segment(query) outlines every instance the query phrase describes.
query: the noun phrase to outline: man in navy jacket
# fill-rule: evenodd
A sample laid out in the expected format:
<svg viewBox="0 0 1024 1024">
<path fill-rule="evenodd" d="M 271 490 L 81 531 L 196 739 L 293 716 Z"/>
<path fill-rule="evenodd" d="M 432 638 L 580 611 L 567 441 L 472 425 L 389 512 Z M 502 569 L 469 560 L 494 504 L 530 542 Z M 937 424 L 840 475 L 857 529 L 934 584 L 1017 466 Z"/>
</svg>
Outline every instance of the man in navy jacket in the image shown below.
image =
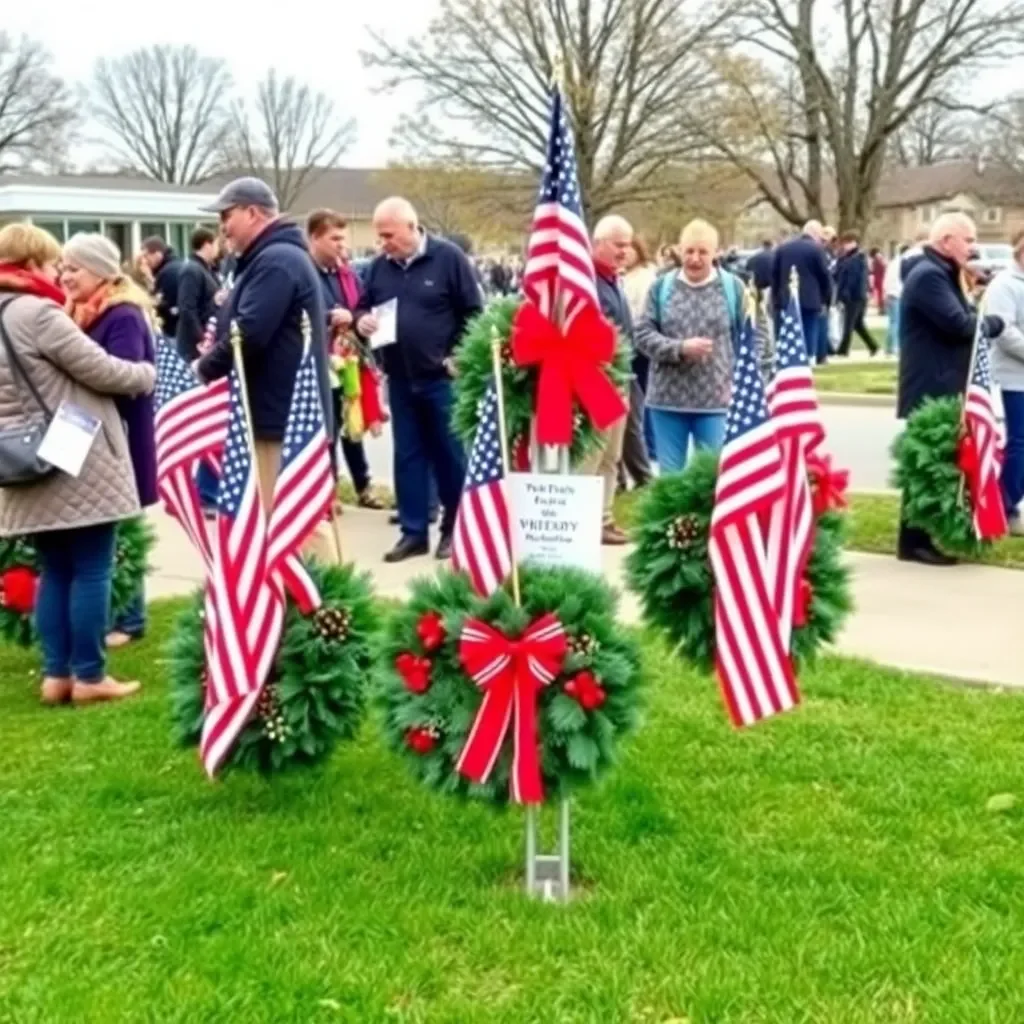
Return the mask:
<svg viewBox="0 0 1024 1024">
<path fill-rule="evenodd" d="M 842 356 L 849 356 L 853 331 L 858 334 L 873 357 L 878 352 L 878 346 L 865 325 L 864 319 L 867 307 L 869 281 L 867 260 L 860 246 L 858 233 L 850 231 L 844 233 L 840 239 L 842 250 L 837 262 L 836 273 L 836 300 L 843 305 L 843 325 L 842 338 L 836 354 Z"/>
<path fill-rule="evenodd" d="M 449 423 L 453 402 L 454 350 L 470 318 L 482 311 L 482 293 L 467 257 L 456 245 L 428 235 L 419 228 L 416 212 L 407 200 L 395 196 L 380 203 L 374 213 L 374 226 L 382 250 L 366 271 L 363 294 L 356 312 L 356 331 L 363 337 L 372 337 L 379 325 L 372 310 L 391 300 L 397 300 L 396 341 L 376 349 L 387 377 L 394 438 L 394 466 L 401 538 L 384 559 L 392 563 L 429 552 L 428 513 L 431 468 L 436 479 L 443 512 L 437 558 L 447 560 L 465 473 L 465 455 Z"/>
<path fill-rule="evenodd" d="M 803 331 L 808 357 L 816 359 L 819 364 L 827 362 L 829 347 L 824 314 L 831 302 L 832 284 L 825 250 L 822 243 L 823 229 L 819 221 L 811 220 L 804 227 L 801 235 L 780 244 L 775 250 L 772 263 L 771 286 L 773 309 L 778 320 L 789 301 L 790 272 L 795 268 L 799 277 L 799 302 Z"/>
</svg>

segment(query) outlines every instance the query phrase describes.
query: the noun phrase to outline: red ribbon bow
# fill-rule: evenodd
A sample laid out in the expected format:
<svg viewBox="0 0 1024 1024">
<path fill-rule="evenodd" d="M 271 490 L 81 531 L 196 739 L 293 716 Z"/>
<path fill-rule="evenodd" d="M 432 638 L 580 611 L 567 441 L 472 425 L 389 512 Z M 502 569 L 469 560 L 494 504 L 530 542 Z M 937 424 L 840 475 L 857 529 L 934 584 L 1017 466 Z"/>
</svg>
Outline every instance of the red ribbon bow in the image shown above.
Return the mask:
<svg viewBox="0 0 1024 1024">
<path fill-rule="evenodd" d="M 615 358 L 616 331 L 593 306 L 583 306 L 564 335 L 532 302 L 526 301 L 520 307 L 512 324 L 511 344 L 514 361 L 519 366 L 539 366 L 536 406 L 537 441 L 543 445 L 570 445 L 573 435 L 573 404 L 574 398 L 599 430 L 606 430 L 629 412 L 625 402 L 603 368 Z"/>
<path fill-rule="evenodd" d="M 0 605 L 15 613 L 22 615 L 31 614 L 35 607 L 38 584 L 38 574 L 33 570 L 25 566 L 14 566 L 0 575 Z"/>
<path fill-rule="evenodd" d="M 807 469 L 812 495 L 813 508 L 816 516 L 820 516 L 828 511 L 842 509 L 847 507 L 846 491 L 849 483 L 849 470 L 833 470 L 832 456 L 813 453 L 807 456 Z"/>
<path fill-rule="evenodd" d="M 539 689 L 553 680 L 561 669 L 567 650 L 567 639 L 563 626 L 553 613 L 548 613 L 533 621 L 519 640 L 511 640 L 485 622 L 472 618 L 465 622 L 460 639 L 460 659 L 464 668 L 485 694 L 457 765 L 457 770 L 479 784 L 488 779 L 501 751 L 502 744 L 510 726 L 514 729 L 513 760 L 510 780 L 512 797 L 517 803 L 540 803 L 544 799 L 540 764 L 536 701 Z"/>
</svg>

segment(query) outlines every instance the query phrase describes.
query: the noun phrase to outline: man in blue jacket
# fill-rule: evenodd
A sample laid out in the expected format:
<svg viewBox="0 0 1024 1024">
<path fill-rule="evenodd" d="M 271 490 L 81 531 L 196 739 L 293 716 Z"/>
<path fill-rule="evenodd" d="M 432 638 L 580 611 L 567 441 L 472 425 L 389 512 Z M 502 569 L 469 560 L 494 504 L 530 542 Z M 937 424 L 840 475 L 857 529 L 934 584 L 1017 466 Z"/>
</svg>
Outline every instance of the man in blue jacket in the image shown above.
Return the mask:
<svg viewBox="0 0 1024 1024">
<path fill-rule="evenodd" d="M 776 316 L 776 327 L 778 331 L 778 320 L 789 301 L 789 287 L 791 270 L 795 268 L 799 277 L 799 302 L 803 332 L 808 356 L 820 364 L 827 362 L 829 347 L 824 313 L 831 302 L 832 284 L 825 250 L 822 243 L 823 229 L 819 221 L 811 220 L 804 227 L 800 235 L 780 244 L 775 251 L 772 263 L 771 278 L 772 305 Z"/>
<path fill-rule="evenodd" d="M 297 225 L 280 217 L 277 200 L 271 189 L 257 178 L 241 178 L 227 184 L 208 211 L 218 213 L 224 238 L 237 258 L 234 287 L 227 299 L 227 313 L 220 318 L 216 345 L 195 364 L 200 378 L 209 381 L 226 376 L 232 368 L 233 354 L 230 342 L 230 324 L 237 323 L 240 332 L 262 502 L 269 511 L 280 466 L 283 438 L 299 363 L 303 352 L 303 313 L 309 316 L 312 334 L 312 348 L 317 364 L 328 437 L 333 431 L 326 358 L 326 315 L 320 283 L 306 247 L 305 235 Z M 309 552 L 328 562 L 337 557 L 323 532 L 308 545 Z"/>
<path fill-rule="evenodd" d="M 453 402 L 454 350 L 470 318 L 482 310 L 482 295 L 469 260 L 456 245 L 428 235 L 419 228 L 416 211 L 407 200 L 395 196 L 380 203 L 373 216 L 381 251 L 367 269 L 355 322 L 357 333 L 370 338 L 380 327 L 373 310 L 394 300 L 397 304 L 395 342 L 376 348 L 387 377 L 394 438 L 394 468 L 401 537 L 384 559 L 392 563 L 429 552 L 428 511 L 431 469 L 435 477 L 443 512 L 437 558 L 446 560 L 451 554 L 451 539 L 465 474 L 465 455 L 449 423 Z"/>
<path fill-rule="evenodd" d="M 867 307 L 869 282 L 867 259 L 861 248 L 857 232 L 847 231 L 840 238 L 841 250 L 836 269 L 836 300 L 843 306 L 843 327 L 841 341 L 836 354 L 844 357 L 849 356 L 853 332 L 857 333 L 872 356 L 877 354 L 878 346 L 865 325 L 864 319 Z"/>
</svg>

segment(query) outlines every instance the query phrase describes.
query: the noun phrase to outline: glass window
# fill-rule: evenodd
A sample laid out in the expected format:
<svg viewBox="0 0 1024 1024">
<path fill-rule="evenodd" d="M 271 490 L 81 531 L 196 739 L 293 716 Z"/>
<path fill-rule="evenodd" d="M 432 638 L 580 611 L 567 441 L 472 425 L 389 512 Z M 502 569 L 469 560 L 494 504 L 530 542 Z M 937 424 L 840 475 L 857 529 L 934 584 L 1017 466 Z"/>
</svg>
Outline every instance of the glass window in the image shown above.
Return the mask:
<svg viewBox="0 0 1024 1024">
<path fill-rule="evenodd" d="M 122 260 L 130 260 L 132 255 L 130 251 L 130 225 L 126 223 L 105 222 L 104 227 L 104 233 L 118 248 L 121 254 Z"/>
<path fill-rule="evenodd" d="M 65 232 L 65 222 L 61 220 L 34 219 L 33 220 L 34 225 L 48 232 L 58 241 L 63 244 L 67 239 Z"/>
<path fill-rule="evenodd" d="M 172 247 L 179 256 L 184 256 L 188 253 L 189 243 L 191 235 L 191 227 L 189 223 L 176 222 L 171 224 L 169 242 Z"/>
<path fill-rule="evenodd" d="M 164 222 L 142 222 L 140 225 L 140 233 L 142 241 L 155 236 L 167 241 L 167 224 Z"/>
<path fill-rule="evenodd" d="M 98 233 L 100 230 L 100 221 L 74 220 L 68 221 L 68 233 L 69 237 L 79 233 Z"/>
<path fill-rule="evenodd" d="M 1002 218 L 1002 211 L 1000 207 L 987 207 L 984 211 L 984 223 L 997 224 L 1001 222 Z"/>
</svg>

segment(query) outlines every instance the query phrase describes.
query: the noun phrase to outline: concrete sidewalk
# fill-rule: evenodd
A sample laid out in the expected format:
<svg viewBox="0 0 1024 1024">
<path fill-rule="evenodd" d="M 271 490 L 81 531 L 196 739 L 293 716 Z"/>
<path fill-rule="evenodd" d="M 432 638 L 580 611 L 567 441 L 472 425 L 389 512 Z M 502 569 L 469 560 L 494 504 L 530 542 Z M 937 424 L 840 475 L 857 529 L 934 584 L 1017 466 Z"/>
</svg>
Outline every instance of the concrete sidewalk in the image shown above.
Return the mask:
<svg viewBox="0 0 1024 1024">
<path fill-rule="evenodd" d="M 900 668 L 977 682 L 1024 687 L 1024 662 L 1016 642 L 1024 617 L 1024 571 L 969 566 L 941 569 L 897 562 L 895 558 L 851 552 L 856 609 L 837 645 L 838 651 Z M 438 563 L 431 558 L 414 559 L 398 565 L 386 565 L 381 558 L 396 539 L 396 529 L 387 525 L 387 513 L 347 508 L 341 522 L 345 556 L 372 573 L 377 592 L 385 597 L 404 598 L 409 579 L 435 571 Z M 149 599 L 187 594 L 202 580 L 202 563 L 176 523 L 160 511 L 150 513 L 160 538 L 152 560 L 156 569 L 147 583 Z M 604 573 L 621 586 L 625 549 L 604 548 Z M 638 622 L 638 604 L 631 594 L 623 592 L 622 621 Z"/>
</svg>

